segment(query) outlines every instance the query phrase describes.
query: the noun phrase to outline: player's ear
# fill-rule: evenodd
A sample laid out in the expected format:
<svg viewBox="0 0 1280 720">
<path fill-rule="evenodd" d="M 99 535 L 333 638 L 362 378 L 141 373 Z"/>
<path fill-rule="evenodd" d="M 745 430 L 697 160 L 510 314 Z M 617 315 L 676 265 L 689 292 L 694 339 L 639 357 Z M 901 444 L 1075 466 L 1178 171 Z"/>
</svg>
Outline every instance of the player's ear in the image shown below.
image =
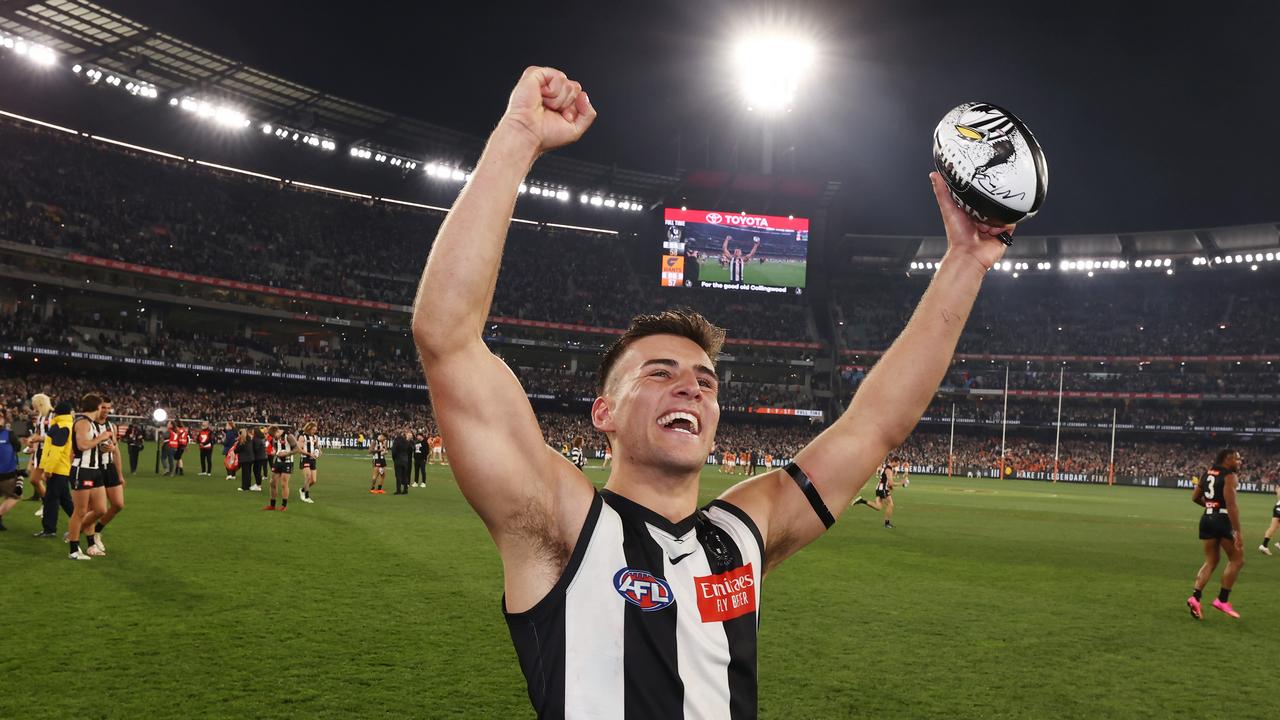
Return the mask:
<svg viewBox="0 0 1280 720">
<path fill-rule="evenodd" d="M 591 410 L 591 416 L 594 428 L 602 432 L 612 432 L 616 430 L 613 414 L 608 401 L 604 396 L 599 396 L 594 400 Z"/>
</svg>

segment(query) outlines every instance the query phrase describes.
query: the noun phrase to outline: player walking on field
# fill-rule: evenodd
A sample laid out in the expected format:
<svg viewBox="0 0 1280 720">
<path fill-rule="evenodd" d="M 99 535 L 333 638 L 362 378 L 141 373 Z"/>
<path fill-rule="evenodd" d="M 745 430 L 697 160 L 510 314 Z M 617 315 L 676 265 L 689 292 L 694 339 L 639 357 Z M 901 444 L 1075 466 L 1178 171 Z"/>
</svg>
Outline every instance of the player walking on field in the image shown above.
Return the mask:
<svg viewBox="0 0 1280 720">
<path fill-rule="evenodd" d="M 1234 618 L 1240 617 L 1229 601 L 1229 596 L 1244 562 L 1243 539 L 1240 529 L 1239 512 L 1236 500 L 1237 473 L 1242 463 L 1242 455 L 1234 449 L 1225 449 L 1218 453 L 1214 464 L 1195 488 L 1192 500 L 1206 509 L 1200 519 L 1199 536 L 1203 544 L 1204 562 L 1197 573 L 1192 596 L 1185 601 L 1194 619 L 1204 619 L 1201 604 L 1202 592 L 1217 566 L 1222 551 L 1228 555 L 1228 565 L 1222 575 L 1219 597 L 1212 602 L 1213 607 Z"/>
<path fill-rule="evenodd" d="M 303 483 L 300 489 L 300 499 L 306 503 L 314 503 L 311 493 L 311 489 L 317 482 L 318 459 L 322 453 L 320 445 L 320 440 L 317 434 L 317 423 L 310 421 L 305 424 L 302 429 L 302 434 L 298 439 L 300 455 L 300 464 L 303 476 Z"/>
<path fill-rule="evenodd" d="M 1273 509 L 1273 514 L 1267 531 L 1259 548 L 1265 555 L 1272 555 L 1269 545 L 1277 530 L 1280 529 L 1280 478 L 1277 478 L 1274 486 L 1277 502 Z"/>
<path fill-rule="evenodd" d="M 438 232 L 416 297 L 412 329 L 432 394 L 435 415 L 451 452 L 459 487 L 494 539 L 504 567 L 504 611 L 534 708 L 540 717 L 755 717 L 757 710 L 756 642 L 762 579 L 769 570 L 823 534 L 889 452 L 907 438 L 942 380 L 983 279 L 1005 252 L 996 228 L 975 224 L 955 204 L 939 175 L 930 180 L 946 229 L 949 249 L 912 319 L 857 392 L 848 412 L 799 452 L 788 466 L 742 481 L 706 506 L 698 506 L 700 472 L 712 449 L 720 415 L 715 365 L 725 333 L 694 312 L 640 316 L 602 358 L 591 420 L 616 451 L 606 487 L 599 492 L 572 463 L 547 446 L 527 397 L 514 373 L 485 346 L 483 336 L 518 188 L 538 155 L 579 139 L 597 115 L 586 93 L 557 69 L 530 66 L 523 74 L 470 179 Z"/>
<path fill-rule="evenodd" d="M 371 487 L 369 493 L 374 494 L 385 494 L 383 487 L 387 466 L 386 455 L 388 451 L 388 445 L 385 435 L 380 433 L 370 447 L 369 452 L 372 456 Z"/>
</svg>

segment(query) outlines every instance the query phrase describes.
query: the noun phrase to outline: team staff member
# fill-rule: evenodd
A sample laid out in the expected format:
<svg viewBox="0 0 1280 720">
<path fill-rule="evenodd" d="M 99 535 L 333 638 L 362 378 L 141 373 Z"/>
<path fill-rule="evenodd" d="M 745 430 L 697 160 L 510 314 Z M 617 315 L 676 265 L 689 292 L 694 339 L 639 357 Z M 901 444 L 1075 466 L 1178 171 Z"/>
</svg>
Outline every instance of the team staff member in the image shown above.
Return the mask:
<svg viewBox="0 0 1280 720">
<path fill-rule="evenodd" d="M 175 453 L 176 475 L 185 475 L 184 469 L 183 456 L 187 447 L 190 443 L 190 433 L 188 428 L 180 422 L 177 426 L 177 446 Z"/>
<path fill-rule="evenodd" d="M 1240 617 L 1229 601 L 1229 596 L 1244 562 L 1243 542 L 1236 499 L 1238 471 L 1242 464 L 1242 456 L 1237 450 L 1227 448 L 1219 452 L 1213 465 L 1193 491 L 1192 501 L 1205 508 L 1200 520 L 1199 536 L 1202 542 L 1205 559 L 1196 576 L 1192 597 L 1187 598 L 1187 604 L 1194 619 L 1203 619 L 1201 603 L 1202 592 L 1219 562 L 1221 550 L 1228 555 L 1228 565 L 1222 574 L 1219 597 L 1211 603 L 1214 608 L 1234 618 Z"/>
<path fill-rule="evenodd" d="M 43 504 L 42 529 L 36 536 L 52 538 L 57 536 L 56 531 L 59 506 L 70 518 L 74 511 L 70 481 L 72 454 L 71 432 L 73 421 L 71 402 L 61 400 L 53 410 L 53 414 L 47 427 L 40 455 L 40 467 L 45 480 L 45 492 Z"/>
<path fill-rule="evenodd" d="M 70 478 L 74 507 L 74 512 L 68 524 L 68 541 L 69 558 L 73 560 L 88 560 L 94 552 L 81 552 L 79 541 L 82 525 L 91 519 L 95 520 L 105 512 L 105 498 L 97 493 L 103 486 L 105 470 L 104 456 L 110 452 L 114 435 L 105 429 L 106 414 L 109 408 L 101 396 L 94 393 L 88 393 L 81 398 L 80 405 L 81 413 L 75 417 L 71 434 L 72 449 L 71 474 Z"/>
<path fill-rule="evenodd" d="M 18 458 L 22 445 L 9 425 L 6 411 L 0 407 L 0 531 L 8 530 L 3 523 L 3 516 L 16 505 L 22 496 L 23 482 L 18 466 Z"/>
<path fill-rule="evenodd" d="M 504 613 L 534 708 L 540 717 L 756 717 L 757 641 L 761 584 L 766 572 L 821 536 L 869 479 L 879 463 L 911 433 L 944 377 L 982 282 L 1005 250 L 997 235 L 1010 229 L 975 224 L 955 203 L 939 174 L 929 176 L 946 229 L 948 249 L 910 321 L 861 386 L 846 412 L 797 454 L 789 466 L 738 483 L 709 504 L 699 505 L 700 478 L 721 418 L 715 364 L 725 333 L 697 313 L 672 311 L 637 318 L 602 358 L 591 420 L 615 447 L 615 462 L 603 491 L 547 445 L 518 377 L 485 345 L 483 332 L 501 267 L 504 240 L 521 183 L 539 155 L 580 138 L 596 114 L 580 86 L 552 68 L 529 67 L 522 76 L 469 181 L 438 231 L 415 299 L 412 330 L 460 490 L 492 536 L 504 569 Z"/>
<path fill-rule="evenodd" d="M 175 457 L 178 445 L 178 435 L 175 421 L 171 420 L 166 425 L 167 430 L 165 440 L 161 450 L 161 464 L 164 469 L 163 476 L 174 476 L 176 468 Z"/>
<path fill-rule="evenodd" d="M 140 423 L 132 421 L 125 432 L 123 439 L 127 447 L 129 459 L 130 474 L 136 474 L 139 456 L 145 444 L 145 433 Z"/>
<path fill-rule="evenodd" d="M 263 482 L 267 475 L 269 454 L 267 440 L 261 428 L 253 428 L 250 447 L 252 451 L 252 469 L 254 480 L 253 491 L 261 491 Z"/>
<path fill-rule="evenodd" d="M 208 422 L 205 420 L 196 435 L 196 442 L 198 446 L 200 454 L 200 465 L 201 469 L 199 474 L 202 476 L 211 476 L 213 467 L 212 458 L 214 442 L 213 432 Z"/>
<path fill-rule="evenodd" d="M 412 487 L 426 487 L 426 465 L 428 453 L 427 441 L 423 433 L 419 432 L 414 436 L 413 445 L 413 478 Z"/>
<path fill-rule="evenodd" d="M 227 421 L 224 426 L 221 444 L 223 445 L 224 465 L 225 467 L 225 459 L 232 451 L 237 442 L 239 435 L 231 421 Z M 227 480 L 234 480 L 234 474 L 228 472 Z"/>
<path fill-rule="evenodd" d="M 408 494 L 411 472 L 411 467 L 414 450 L 414 436 L 410 430 L 405 430 L 392 441 L 391 449 L 396 485 L 396 490 L 394 494 L 401 495 Z"/>
<path fill-rule="evenodd" d="M 246 429 L 241 429 L 231 451 L 236 454 L 241 478 L 241 484 L 240 491 L 260 491 L 260 487 L 253 483 L 253 477 L 255 464 L 254 459 L 254 440 L 250 431 Z"/>
</svg>

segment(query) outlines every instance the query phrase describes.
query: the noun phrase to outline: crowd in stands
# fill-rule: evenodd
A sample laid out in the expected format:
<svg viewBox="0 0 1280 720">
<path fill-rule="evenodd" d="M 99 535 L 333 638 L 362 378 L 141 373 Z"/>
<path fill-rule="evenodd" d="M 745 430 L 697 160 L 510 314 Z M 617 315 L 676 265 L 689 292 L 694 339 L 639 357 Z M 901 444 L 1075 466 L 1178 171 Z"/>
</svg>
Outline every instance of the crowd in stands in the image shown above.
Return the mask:
<svg viewBox="0 0 1280 720">
<path fill-rule="evenodd" d="M 1209 444 L 1201 442 L 1176 443 L 1153 441 L 1136 442 L 1127 440 L 1116 444 L 1114 470 L 1116 476 L 1143 477 L 1188 478 L 1201 475 L 1211 465 L 1215 454 L 1227 443 Z M 1064 437 L 1058 450 L 1058 473 L 1107 476 L 1111 467 L 1109 442 Z M 961 475 L 993 472 L 1000 465 L 1000 436 L 979 437 L 956 434 L 952 461 L 953 472 Z M 1007 436 L 1005 443 L 1005 465 L 1018 473 L 1052 473 L 1054 468 L 1054 442 Z M 914 465 L 947 469 L 950 438 L 948 434 L 916 431 L 894 454 Z M 1241 445 L 1244 465 L 1240 473 L 1241 480 L 1273 484 L 1280 481 L 1280 447 Z"/>
<path fill-rule="evenodd" d="M 1155 401 L 1128 403 L 1092 403 L 1073 401 L 1063 403 L 1062 423 L 1086 423 L 1110 425 L 1114 411 L 1117 424 L 1189 428 L 1201 426 L 1241 428 L 1256 427 L 1280 427 L 1280 419 L 1274 405 L 1235 403 L 1181 403 L 1176 405 Z M 925 417 L 950 419 L 954 403 L 956 420 L 998 425 L 1002 421 L 1003 401 L 999 395 L 980 402 L 960 397 L 936 399 L 925 412 Z M 1011 398 L 1008 405 L 1008 421 L 1028 425 L 1054 425 L 1058 417 L 1057 403 L 1053 401 Z"/>
<path fill-rule="evenodd" d="M 0 158 L 0 170 L 9 180 L 0 191 L 0 239 L 202 275 L 404 305 L 411 304 L 420 270 L 441 220 L 439 213 L 301 191 L 288 186 L 102 146 L 94 141 L 0 122 L 0 143 L 14 150 Z M 663 291 L 656 273 L 633 273 L 616 237 L 565 229 L 512 225 L 491 313 L 500 316 L 624 328 L 633 315 L 682 304 L 698 308 L 739 338 L 811 342 L 807 309 L 801 304 L 722 295 L 714 291 Z"/>
<path fill-rule="evenodd" d="M 1238 355 L 1280 352 L 1280 335 L 1274 332 L 1273 308 L 1280 306 L 1280 286 L 1273 273 L 1252 273 L 1229 265 L 1224 269 L 1186 271 L 1171 275 L 1130 271 L 1105 273 L 1093 278 L 1056 273 L 1015 279 L 1001 274 L 988 278 L 976 302 L 958 346 L 959 353 L 995 353 L 1122 356 Z M 919 274 L 908 277 L 866 274 L 836 292 L 844 319 L 844 339 L 848 347 L 873 350 L 885 348 L 904 327 L 930 278 Z M 1213 279 L 1211 292 L 1205 292 L 1206 279 Z"/>
<path fill-rule="evenodd" d="M 1269 371 L 1233 371 L 1231 367 L 1216 368 L 1212 374 L 1202 369 L 1152 370 L 1129 366 L 1125 368 L 1085 372 L 1074 370 L 1064 373 L 1061 386 L 1067 391 L 1147 392 L 1216 394 L 1280 394 L 1280 369 Z M 941 387 L 972 389 L 1003 389 L 1005 380 L 1003 366 L 992 365 L 989 369 L 967 369 L 961 366 L 951 369 Z M 1009 389 L 1014 390 L 1059 390 L 1059 373 L 1053 370 L 1018 369 L 1015 364 L 1009 375 Z"/>
</svg>

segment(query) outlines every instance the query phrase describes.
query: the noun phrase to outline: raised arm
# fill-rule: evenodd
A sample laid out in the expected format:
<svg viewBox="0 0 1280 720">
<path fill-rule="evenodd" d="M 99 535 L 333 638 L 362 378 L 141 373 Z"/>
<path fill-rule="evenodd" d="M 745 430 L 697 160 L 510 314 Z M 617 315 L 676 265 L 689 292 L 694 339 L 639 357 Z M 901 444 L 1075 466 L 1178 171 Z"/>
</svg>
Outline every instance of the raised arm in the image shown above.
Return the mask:
<svg viewBox="0 0 1280 720">
<path fill-rule="evenodd" d="M 744 258 L 744 260 L 749 261 L 753 258 L 759 248 L 760 244 L 760 240 L 757 236 L 754 240 L 752 247 L 748 254 Z"/>
<path fill-rule="evenodd" d="M 931 184 L 946 229 L 948 251 L 910 321 L 858 389 L 847 412 L 795 456 L 795 462 L 833 518 L 838 518 L 887 454 L 905 440 L 928 405 L 949 366 L 959 338 L 986 272 L 1002 257 L 1005 247 L 996 236 L 1006 228 L 975 224 L 953 201 L 939 174 L 930 173 Z M 755 477 L 728 490 L 723 497 L 752 515 L 765 537 L 770 568 L 822 534 L 826 528 L 806 493 L 801 491 L 798 481 L 783 469 Z"/>
<path fill-rule="evenodd" d="M 551 558 L 550 566 L 560 562 L 562 539 L 571 545 L 591 503 L 592 487 L 574 466 L 547 449 L 529 401 L 512 371 L 485 346 L 481 335 L 495 289 L 506 234 L 520 184 L 539 154 L 579 139 L 597 115 L 586 94 L 560 70 L 532 66 L 525 71 L 511 95 L 508 108 L 489 139 L 476 169 L 441 227 L 431 251 L 415 300 L 412 328 L 430 390 L 435 413 L 461 491 L 486 524 L 507 566 L 508 607 L 524 605 L 523 599 L 539 597 L 551 587 L 513 586 L 513 570 Z"/>
</svg>

